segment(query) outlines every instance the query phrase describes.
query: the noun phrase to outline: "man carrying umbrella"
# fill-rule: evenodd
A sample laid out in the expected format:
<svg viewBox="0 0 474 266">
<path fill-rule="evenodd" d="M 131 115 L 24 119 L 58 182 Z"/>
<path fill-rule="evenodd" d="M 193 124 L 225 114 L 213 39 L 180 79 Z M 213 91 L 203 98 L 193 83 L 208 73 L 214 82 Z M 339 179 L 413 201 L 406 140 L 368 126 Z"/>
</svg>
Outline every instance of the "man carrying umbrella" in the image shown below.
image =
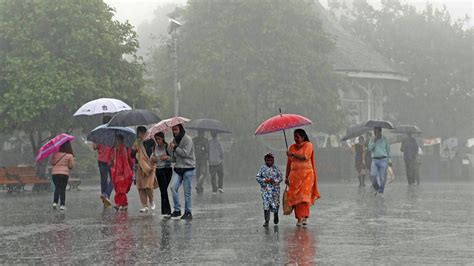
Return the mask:
<svg viewBox="0 0 474 266">
<path fill-rule="evenodd" d="M 392 166 L 390 151 L 390 144 L 385 136 L 382 135 L 382 127 L 374 127 L 374 139 L 371 139 L 368 146 L 368 149 L 371 153 L 372 158 L 371 173 L 371 177 L 373 186 L 375 190 L 375 195 L 380 194 L 378 195 L 383 196 L 386 181 L 388 166 Z"/>
<path fill-rule="evenodd" d="M 413 134 L 409 132 L 408 134 L 407 132 L 407 136 L 402 142 L 400 151 L 403 152 L 403 156 L 406 169 L 407 180 L 409 185 L 411 185 L 415 183 L 417 160 L 418 151 L 419 147 L 415 139 L 412 135 Z M 418 185 L 420 180 L 416 180 Z"/>
<path fill-rule="evenodd" d="M 173 142 L 168 145 L 168 152 L 174 155 L 176 164 L 175 165 L 171 185 L 172 194 L 174 205 L 174 211 L 171 216 L 171 219 L 180 219 L 188 220 L 192 220 L 192 179 L 195 175 L 195 169 L 196 165 L 193 141 L 186 133 L 182 125 L 179 124 L 172 127 L 172 130 L 174 138 Z M 185 213 L 181 217 L 181 208 L 178 191 L 181 184 L 183 184 L 185 200 Z"/>
<path fill-rule="evenodd" d="M 107 146 L 102 144 L 93 143 L 93 150 L 97 151 L 98 157 L 97 157 L 100 176 L 101 178 L 101 193 L 100 197 L 105 207 L 111 207 L 110 197 L 113 190 L 113 184 L 111 178 L 110 172 L 109 163 L 111 159 L 112 147 Z M 103 116 L 103 124 L 107 124 L 111 118 L 110 116 Z"/>
<path fill-rule="evenodd" d="M 223 164 L 223 154 L 224 156 L 223 148 L 221 144 L 217 138 L 217 132 L 211 130 L 211 136 L 212 138 L 209 142 L 209 171 L 210 171 L 213 194 L 216 194 L 217 192 L 222 193 L 224 192 L 223 187 L 223 179 L 224 175 Z M 218 181 L 216 185 L 216 176 L 218 176 Z"/>
</svg>

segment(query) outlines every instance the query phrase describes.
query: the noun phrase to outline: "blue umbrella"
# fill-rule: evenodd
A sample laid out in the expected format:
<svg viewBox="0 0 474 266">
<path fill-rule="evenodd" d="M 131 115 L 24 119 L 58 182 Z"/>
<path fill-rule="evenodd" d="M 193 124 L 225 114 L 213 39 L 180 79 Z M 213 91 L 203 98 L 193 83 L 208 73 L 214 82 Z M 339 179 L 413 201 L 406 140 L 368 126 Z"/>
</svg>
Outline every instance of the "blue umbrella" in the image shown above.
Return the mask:
<svg viewBox="0 0 474 266">
<path fill-rule="evenodd" d="M 91 131 L 87 136 L 87 140 L 91 141 L 98 144 L 102 144 L 110 147 L 114 146 L 115 137 L 119 134 L 124 135 L 124 144 L 129 147 L 131 147 L 136 139 L 136 135 L 135 130 L 125 127 L 107 127 L 107 125 L 100 125 Z"/>
</svg>

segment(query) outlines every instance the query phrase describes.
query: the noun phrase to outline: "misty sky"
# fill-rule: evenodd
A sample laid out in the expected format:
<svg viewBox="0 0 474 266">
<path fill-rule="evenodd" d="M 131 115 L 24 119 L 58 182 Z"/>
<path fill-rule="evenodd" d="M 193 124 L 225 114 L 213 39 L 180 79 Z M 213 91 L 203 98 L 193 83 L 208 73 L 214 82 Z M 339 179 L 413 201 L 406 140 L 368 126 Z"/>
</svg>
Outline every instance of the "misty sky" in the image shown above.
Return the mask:
<svg viewBox="0 0 474 266">
<path fill-rule="evenodd" d="M 129 20 L 131 24 L 136 27 L 146 20 L 152 20 L 154 10 L 159 6 L 169 3 L 178 3 L 184 5 L 187 0 L 105 0 L 105 2 L 116 9 L 116 18 L 121 21 Z M 463 18 L 467 13 L 472 19 L 473 8 L 474 1 L 470 0 L 429 0 L 435 7 L 441 7 L 445 4 L 453 19 Z M 427 0 L 401 0 L 404 2 L 410 3 L 420 9 L 422 9 L 426 6 Z M 370 0 L 368 1 L 376 7 L 380 5 L 380 0 Z M 325 7 L 327 4 L 327 0 L 319 0 Z M 471 21 L 469 25 L 473 25 Z"/>
</svg>

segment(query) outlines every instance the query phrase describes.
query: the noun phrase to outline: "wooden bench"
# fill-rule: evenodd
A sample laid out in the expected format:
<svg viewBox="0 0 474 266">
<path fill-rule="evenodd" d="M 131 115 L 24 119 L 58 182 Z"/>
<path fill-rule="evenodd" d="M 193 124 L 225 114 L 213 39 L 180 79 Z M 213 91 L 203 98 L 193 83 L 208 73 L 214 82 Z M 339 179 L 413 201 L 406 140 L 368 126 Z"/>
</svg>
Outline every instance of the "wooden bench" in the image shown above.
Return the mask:
<svg viewBox="0 0 474 266">
<path fill-rule="evenodd" d="M 19 191 L 20 191 L 24 189 L 24 184 L 14 177 L 10 176 L 4 168 L 0 168 L 0 185 L 2 186 L 3 190 L 7 190 L 8 192 Z"/>
<path fill-rule="evenodd" d="M 74 189 L 79 190 L 79 186 L 81 183 L 81 179 L 77 178 L 69 178 L 68 180 L 69 190 L 70 190 Z"/>
<path fill-rule="evenodd" d="M 8 174 L 17 177 L 18 181 L 23 184 L 25 185 L 29 184 L 33 185 L 32 191 L 36 191 L 45 190 L 49 189 L 50 185 L 50 182 L 37 176 L 35 168 L 31 166 L 22 166 L 20 167 L 7 167 L 6 170 Z"/>
</svg>

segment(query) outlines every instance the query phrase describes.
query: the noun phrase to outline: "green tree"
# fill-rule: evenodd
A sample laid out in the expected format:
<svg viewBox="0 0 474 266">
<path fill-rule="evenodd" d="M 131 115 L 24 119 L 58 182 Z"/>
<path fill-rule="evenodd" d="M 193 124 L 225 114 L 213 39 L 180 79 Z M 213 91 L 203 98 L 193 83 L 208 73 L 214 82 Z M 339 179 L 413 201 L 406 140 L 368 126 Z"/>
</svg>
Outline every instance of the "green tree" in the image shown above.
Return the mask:
<svg viewBox="0 0 474 266">
<path fill-rule="evenodd" d="M 93 99 L 103 97 L 117 97 L 137 107 L 147 105 L 149 97 L 143 97 L 142 88 L 144 87 L 143 72 L 144 68 L 135 55 L 138 45 L 137 36 L 129 23 L 121 23 L 113 19 L 114 11 L 101 0 L 64 0 L 60 1 L 48 0 L 29 1 L 25 0 L 1 0 L 0 6 L 0 131 L 11 134 L 16 130 L 29 134 L 34 154 L 38 148 L 45 133 L 55 134 L 60 131 L 78 127 L 77 120 L 73 120 L 72 114 L 82 104 Z"/>
<path fill-rule="evenodd" d="M 264 1 L 252 0 L 218 1 L 208 0 L 206 1 L 189 1 L 187 8 L 173 13 L 186 23 L 179 30 L 178 38 L 180 78 L 182 90 L 180 96 L 180 114 L 196 117 L 212 117 L 228 122 L 237 136 L 251 135 L 256 126 L 264 119 L 277 113 L 280 106 L 284 112 L 300 113 L 314 119 L 320 131 L 333 132 L 340 128 L 341 122 L 341 115 L 337 108 L 339 101 L 332 71 L 327 56 L 333 47 L 333 43 L 323 30 L 314 10 L 315 5 L 307 1 Z M 171 99 L 173 84 L 172 64 L 170 59 L 169 42 L 157 50 L 149 63 L 149 70 L 154 79 L 154 85 L 162 95 L 167 95 L 167 107 L 172 107 Z"/>
<path fill-rule="evenodd" d="M 434 9 L 429 3 L 424 11 L 419 12 L 411 5 L 401 3 L 397 0 L 382 1 L 382 9 L 376 10 L 365 1 L 354 1 L 354 6 L 344 20 L 346 26 L 363 39 L 370 43 L 382 54 L 388 58 L 400 69 L 408 75 L 410 79 L 407 85 L 399 90 L 390 92 L 388 104 L 386 110 L 390 113 L 395 114 L 400 123 L 413 123 L 419 125 L 427 135 L 448 137 L 453 136 L 470 137 L 474 131 L 474 124 L 471 120 L 474 116 L 474 99 L 473 66 L 474 58 L 472 36 L 473 28 L 468 26 L 468 18 L 453 22 L 447 9 Z"/>
</svg>

